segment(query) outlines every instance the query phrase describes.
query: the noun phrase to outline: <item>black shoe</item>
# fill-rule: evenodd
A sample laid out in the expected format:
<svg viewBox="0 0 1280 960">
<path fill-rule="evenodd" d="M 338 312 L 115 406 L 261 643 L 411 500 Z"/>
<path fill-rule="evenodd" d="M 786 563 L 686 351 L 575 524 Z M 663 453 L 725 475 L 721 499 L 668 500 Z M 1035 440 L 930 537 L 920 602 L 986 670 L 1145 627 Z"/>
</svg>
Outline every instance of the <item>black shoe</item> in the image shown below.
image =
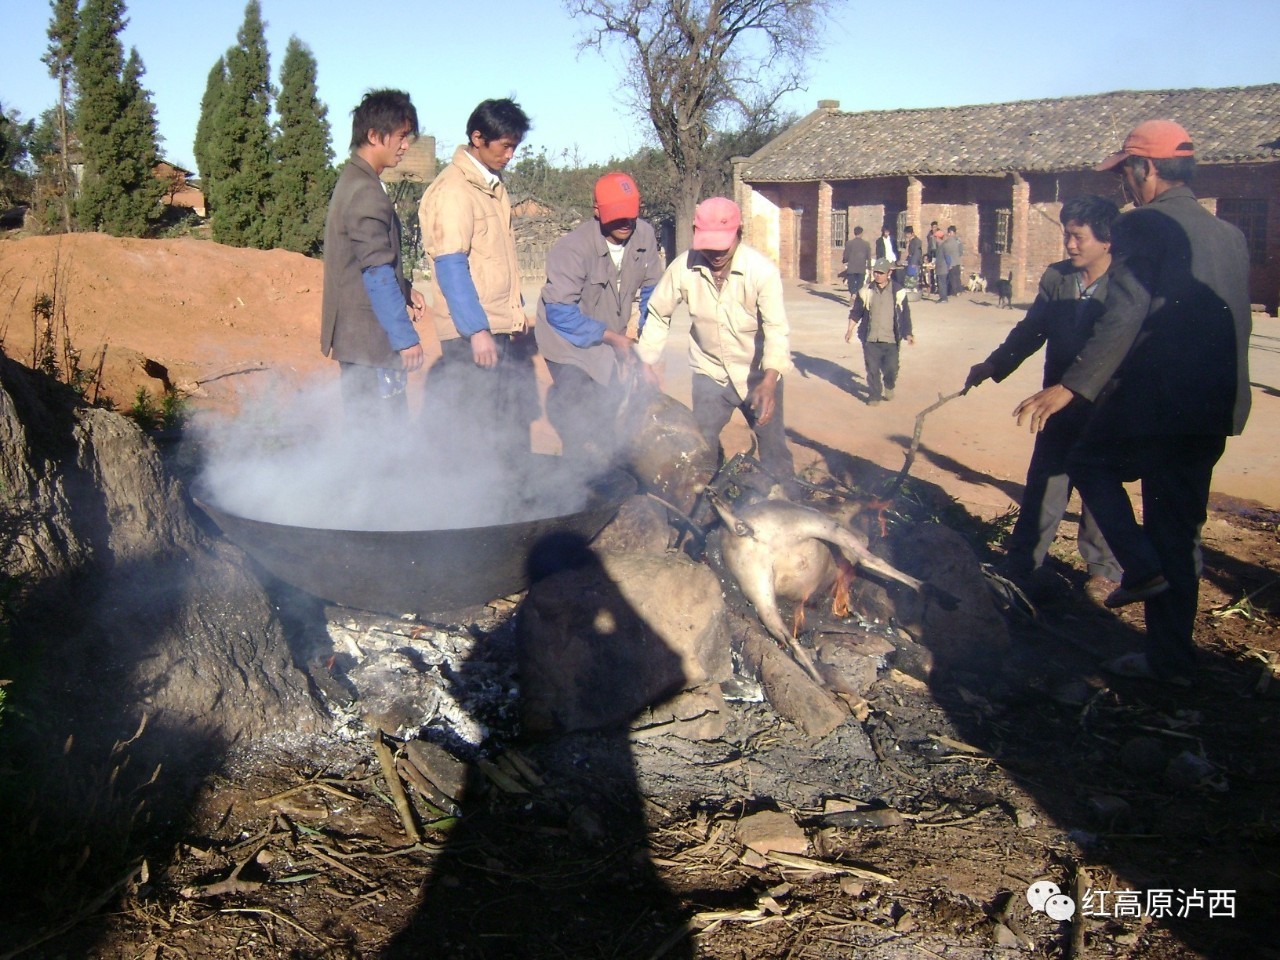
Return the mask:
<svg viewBox="0 0 1280 960">
<path fill-rule="evenodd" d="M 1170 585 L 1163 575 L 1159 574 L 1132 586 L 1125 586 L 1123 582 L 1119 587 L 1106 597 L 1104 602 L 1105 606 L 1112 609 L 1131 604 L 1136 602 L 1149 600 L 1167 591 Z"/>
</svg>

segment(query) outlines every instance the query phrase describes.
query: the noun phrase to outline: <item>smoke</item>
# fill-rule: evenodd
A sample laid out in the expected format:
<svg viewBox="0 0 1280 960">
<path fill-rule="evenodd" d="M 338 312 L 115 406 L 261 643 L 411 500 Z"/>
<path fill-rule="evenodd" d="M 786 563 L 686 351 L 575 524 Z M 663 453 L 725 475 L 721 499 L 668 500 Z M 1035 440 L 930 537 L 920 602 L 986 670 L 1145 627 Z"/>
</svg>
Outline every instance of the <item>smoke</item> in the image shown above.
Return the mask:
<svg viewBox="0 0 1280 960">
<path fill-rule="evenodd" d="M 240 396 L 236 415 L 207 413 L 197 418 L 192 431 L 203 465 L 196 488 L 199 496 L 225 512 L 250 519 L 305 528 L 374 531 L 413 531 L 484 527 L 576 513 L 587 505 L 589 476 L 573 470 L 557 458 L 529 455 L 529 423 L 537 414 L 523 385 L 515 394 L 523 398 L 518 404 L 503 399 L 498 408 L 500 427 L 477 422 L 477 398 L 447 385 L 441 377 L 422 399 L 420 412 L 410 417 L 354 416 L 345 410 L 337 376 L 289 393 L 279 388 Z M 422 386 L 411 381 L 410 391 Z"/>
</svg>

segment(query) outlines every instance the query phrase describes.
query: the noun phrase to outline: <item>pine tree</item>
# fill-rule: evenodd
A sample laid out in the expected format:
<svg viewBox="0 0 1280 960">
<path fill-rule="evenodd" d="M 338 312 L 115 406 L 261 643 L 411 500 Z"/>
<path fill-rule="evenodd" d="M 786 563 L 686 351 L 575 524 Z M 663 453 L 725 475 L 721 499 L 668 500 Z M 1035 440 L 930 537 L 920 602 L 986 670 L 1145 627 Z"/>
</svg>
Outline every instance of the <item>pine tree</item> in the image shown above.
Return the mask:
<svg viewBox="0 0 1280 960">
<path fill-rule="evenodd" d="M 74 191 L 70 171 L 70 128 L 69 116 L 74 75 L 73 59 L 79 23 L 77 15 L 78 0 L 50 0 L 51 17 L 47 32 L 49 43 L 42 61 L 46 64 L 50 76 L 57 80 L 59 92 L 55 118 L 57 134 L 56 146 L 59 161 L 56 191 L 61 212 L 64 231 L 69 232 L 73 229 L 71 211 Z"/>
<path fill-rule="evenodd" d="M 124 0 L 83 0 L 73 62 L 79 91 L 77 113 L 84 168 L 76 210 L 80 226 L 117 235 L 140 236 L 159 213 L 158 199 L 164 188 L 153 175 L 158 152 L 154 111 L 149 94 L 141 87 L 142 64 L 135 49 L 125 64 L 119 34 L 126 24 Z"/>
<path fill-rule="evenodd" d="M 327 109 L 317 96 L 317 63 L 309 48 L 295 36 L 290 39 L 281 68 L 279 93 L 276 103 L 278 127 L 274 145 L 277 164 L 273 180 L 274 210 L 279 245 L 286 249 L 314 256 L 321 252 L 328 202 L 335 180 Z"/>
<path fill-rule="evenodd" d="M 210 193 L 217 177 L 216 166 L 220 155 L 215 142 L 215 118 L 217 109 L 227 87 L 227 74 L 225 58 L 219 57 L 209 74 L 204 95 L 202 99 L 200 113 L 194 141 L 193 150 L 201 180 L 201 188 L 205 198 L 206 208 L 211 209 Z"/>
<path fill-rule="evenodd" d="M 213 141 L 212 223 L 214 240 L 235 246 L 250 246 L 265 249 L 275 246 L 276 234 L 270 199 L 272 171 L 270 126 L 268 120 L 270 105 L 269 61 L 259 0 L 250 0 L 245 9 L 245 18 L 237 36 L 238 44 L 226 51 L 227 85 L 215 111 Z"/>
</svg>

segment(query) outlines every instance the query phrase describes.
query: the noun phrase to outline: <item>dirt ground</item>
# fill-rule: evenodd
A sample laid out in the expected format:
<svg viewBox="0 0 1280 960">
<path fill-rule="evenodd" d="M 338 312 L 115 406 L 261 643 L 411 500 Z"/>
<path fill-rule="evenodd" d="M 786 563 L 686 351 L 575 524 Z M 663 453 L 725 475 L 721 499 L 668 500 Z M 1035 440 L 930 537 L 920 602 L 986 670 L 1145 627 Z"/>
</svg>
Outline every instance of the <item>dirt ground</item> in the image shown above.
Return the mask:
<svg viewBox="0 0 1280 960">
<path fill-rule="evenodd" d="M 417 844 L 408 841 L 367 740 L 255 745 L 203 785 L 189 810 L 160 812 L 153 837 L 137 837 L 148 864 L 112 884 L 46 897 L 47 914 L 0 937 L 0 956 L 58 957 L 535 957 L 866 958 L 1003 956 L 1164 958 L 1280 956 L 1275 947 L 1280 765 L 1274 733 L 1280 714 L 1280 588 L 1280 324 L 1258 317 L 1251 354 L 1255 409 L 1245 436 L 1232 440 L 1216 474 L 1197 633 L 1204 671 L 1190 691 L 1107 677 L 1097 663 L 1140 644 L 1141 614 L 1104 614 L 1080 595 L 1081 566 L 1065 535 L 1053 551 L 1060 592 L 1034 615 L 1012 603 L 1010 655 L 926 680 L 886 668 L 845 733 L 810 742 L 760 703 L 736 703 L 726 736 L 711 744 L 616 734 L 514 742 L 468 790 L 475 803 L 462 819 L 435 818 Z M 223 404 L 274 379 L 334 375 L 316 347 L 321 264 L 288 253 L 232 250 L 199 241 L 125 241 L 89 236 L 0 241 L 0 330 L 6 352 L 21 360 L 31 352 L 31 298 L 62 269 L 69 332 L 87 359 L 107 343 L 103 387 L 126 409 L 138 387 L 161 389 L 142 362 L 160 363 L 193 404 Z M 867 408 L 859 349 L 844 342 L 843 292 L 791 283 L 787 290 L 796 371 L 785 379 L 787 427 L 798 461 L 814 479 L 880 483 L 900 467 L 920 410 L 953 392 L 1019 316 L 980 295 L 948 305 L 914 304 L 917 345 L 904 348 L 901 384 L 893 402 Z M 1040 384 L 1034 359 L 1003 385 L 986 384 L 928 417 L 912 475 L 931 491 L 929 510 L 952 498 L 975 517 L 991 520 L 1016 505 L 1031 444 L 1008 413 Z M 759 855 L 740 842 L 738 822 L 777 809 L 804 829 L 803 853 Z M 1033 881 L 1052 881 L 1081 908 L 1066 922 L 1032 909 L 1025 894 Z M 682 340 L 669 350 L 668 390 L 688 399 Z M 509 610 L 492 609 L 471 627 L 499 639 L 509 627 Z M 733 423 L 725 447 L 746 447 L 746 430 Z"/>
</svg>

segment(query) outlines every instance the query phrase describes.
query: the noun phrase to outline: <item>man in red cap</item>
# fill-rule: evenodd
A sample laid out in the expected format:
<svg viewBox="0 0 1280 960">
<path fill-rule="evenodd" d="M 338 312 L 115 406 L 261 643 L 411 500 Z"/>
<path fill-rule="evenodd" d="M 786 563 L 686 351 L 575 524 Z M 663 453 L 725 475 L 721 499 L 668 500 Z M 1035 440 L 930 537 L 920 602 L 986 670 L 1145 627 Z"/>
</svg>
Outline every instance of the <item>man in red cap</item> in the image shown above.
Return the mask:
<svg viewBox="0 0 1280 960">
<path fill-rule="evenodd" d="M 1120 149 L 1095 169 L 1116 171 L 1136 208 L 1118 219 L 1113 228 L 1113 263 L 1105 309 L 1090 338 L 1059 382 L 1023 401 L 1014 411 L 1019 425 L 1028 417 L 1033 433 L 1078 396 L 1094 403 L 1093 413 L 1067 463 L 1069 474 L 1125 572 L 1120 587 L 1106 599 L 1109 607 L 1145 600 L 1146 652 L 1118 658 L 1103 666 L 1119 674 L 1188 684 L 1195 670 L 1193 632 L 1201 567 L 1200 531 L 1206 516 L 1212 472 L 1229 436 L 1241 433 L 1251 406 L 1247 354 L 1251 330 L 1247 246 L 1241 231 L 1204 210 L 1188 187 L 1196 167 L 1191 136 L 1173 120 L 1151 120 L 1135 126 Z M 1141 480 L 1144 520 L 1139 526 L 1122 482 Z"/>
<path fill-rule="evenodd" d="M 565 456 L 608 459 L 612 453 L 615 418 L 622 394 L 619 370 L 631 357 L 632 342 L 627 333 L 638 300 L 640 321 L 664 267 L 653 227 L 639 216 L 641 198 L 634 180 L 623 171 L 603 175 L 594 185 L 594 217 L 557 241 L 546 258 L 547 281 L 541 293 L 534 336 L 554 381 L 546 397 L 547 416 L 563 442 Z"/>
<path fill-rule="evenodd" d="M 692 326 L 689 352 L 692 369 L 692 409 L 701 431 L 712 450 L 720 451 L 719 435 L 735 409 L 741 411 L 758 440 L 761 466 L 777 480 L 790 485 L 794 480 L 794 462 L 786 443 L 783 410 L 782 375 L 790 368 L 789 335 L 778 268 L 767 257 L 741 242 L 741 213 L 735 202 L 720 196 L 700 202 L 695 212 L 692 249 L 677 257 L 664 273 L 648 303 L 648 317 L 635 349 L 651 382 L 658 382 L 653 366 L 661 359 L 675 307 L 683 301 L 690 315 Z"/>
</svg>

